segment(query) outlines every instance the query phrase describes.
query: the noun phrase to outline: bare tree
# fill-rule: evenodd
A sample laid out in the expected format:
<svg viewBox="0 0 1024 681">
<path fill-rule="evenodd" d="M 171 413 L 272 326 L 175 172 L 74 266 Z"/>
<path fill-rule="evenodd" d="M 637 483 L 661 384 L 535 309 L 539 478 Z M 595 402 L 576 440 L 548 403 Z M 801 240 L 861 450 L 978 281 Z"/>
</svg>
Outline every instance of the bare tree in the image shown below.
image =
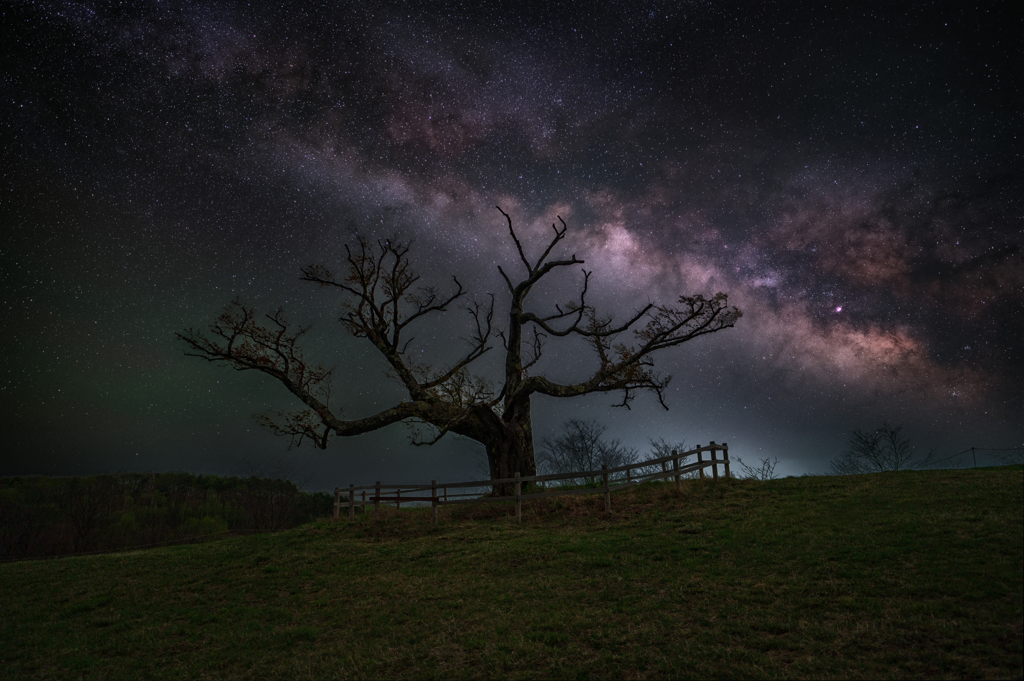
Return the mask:
<svg viewBox="0 0 1024 681">
<path fill-rule="evenodd" d="M 844 453 L 831 462 L 832 472 L 838 475 L 848 475 L 890 471 L 913 470 L 924 468 L 931 464 L 934 457 L 933 450 L 922 456 L 916 455 L 908 437 L 903 434 L 902 426 L 891 426 L 885 421 L 880 427 L 872 431 L 868 430 L 854 429 L 851 433 L 848 448 Z"/>
<path fill-rule="evenodd" d="M 1009 448 L 1003 451 L 1009 451 L 1008 454 L 997 455 L 1003 465 L 1008 466 L 1024 464 L 1024 448 Z"/>
<path fill-rule="evenodd" d="M 603 436 L 607 428 L 594 420 L 570 419 L 564 423 L 562 434 L 554 439 L 544 438 L 538 460 L 541 470 L 545 473 L 568 473 L 580 471 L 596 471 L 604 467 L 611 468 L 636 463 L 639 456 L 635 449 L 624 447 L 618 439 L 605 440 Z M 586 476 L 585 481 L 594 482 L 594 476 Z"/>
<path fill-rule="evenodd" d="M 775 469 L 779 462 L 778 456 L 773 459 L 769 458 L 761 458 L 759 466 L 750 466 L 744 462 L 739 457 L 735 457 L 735 461 L 739 464 L 741 471 L 737 477 L 762 481 L 766 481 L 776 479 Z"/>
<path fill-rule="evenodd" d="M 119 499 L 113 476 L 98 476 L 90 478 L 69 478 L 60 499 L 60 507 L 62 514 L 71 526 L 74 552 L 78 553 L 91 548 L 106 514 Z"/>
<path fill-rule="evenodd" d="M 648 441 L 652 449 L 651 455 L 647 459 L 657 459 L 666 457 L 685 452 L 687 447 L 684 439 L 677 442 L 671 442 L 667 441 L 662 437 L 656 438 L 649 438 Z M 640 475 L 653 474 L 661 470 L 659 466 L 649 466 L 634 471 L 634 475 Z M 699 477 L 699 471 L 692 471 L 690 472 L 681 474 L 680 478 L 687 479 L 693 479 Z M 682 461 L 680 465 L 686 465 L 686 461 Z"/>
<path fill-rule="evenodd" d="M 230 366 L 239 371 L 260 371 L 279 381 L 305 405 L 297 411 L 263 415 L 260 421 L 276 433 L 326 449 L 330 437 L 361 434 L 403 421 L 431 426 L 434 437 L 412 440 L 416 444 L 433 444 L 450 431 L 484 444 L 492 478 L 535 475 L 531 396 L 573 397 L 600 392 L 621 392 L 620 406 L 628 407 L 640 390 L 652 391 L 666 409 L 663 392 L 670 379 L 654 372 L 652 354 L 733 326 L 742 313 L 728 304 L 726 294 L 681 296 L 672 307 L 648 303 L 619 325 L 586 302 L 591 272 L 584 269 L 578 298 L 543 314 L 527 309 L 526 299 L 543 278 L 555 269 L 585 264 L 574 255 L 560 259 L 548 259 L 568 231 L 563 220 L 536 261 L 529 260 L 508 216 L 501 208 L 526 275 L 516 283 L 502 267 L 497 267 L 511 294 L 505 330 L 494 328 L 494 296 L 486 302 L 468 301 L 463 285 L 456 277 L 448 294 L 432 286 L 417 287 L 419 278 L 408 261 L 409 245 L 386 239 L 372 243 L 361 237 L 347 250 L 340 274 L 318 264 L 303 269 L 301 279 L 340 293 L 345 307 L 340 322 L 351 335 L 368 340 L 385 357 L 391 374 L 408 393 L 408 399 L 369 417 L 347 420 L 332 402 L 332 371 L 306 359 L 299 344 L 308 327 L 293 327 L 279 309 L 263 318 L 236 299 L 206 331 L 190 329 L 176 335 L 188 345 L 187 354 Z M 437 369 L 418 364 L 408 352 L 410 326 L 430 315 L 444 312 L 461 303 L 471 319 L 467 351 L 449 366 Z M 547 339 L 577 337 L 587 342 L 594 352 L 597 368 L 577 382 L 561 384 L 530 372 L 540 359 Z M 500 387 L 470 372 L 470 366 L 490 350 L 496 337 L 505 349 L 503 380 Z M 625 332 L 632 332 L 632 344 L 618 339 Z"/>
<path fill-rule="evenodd" d="M 649 458 L 663 458 L 671 455 L 674 453 L 680 453 L 686 451 L 686 447 L 685 440 L 681 440 L 677 442 L 668 442 L 662 437 L 656 438 L 649 438 L 648 441 L 652 449 L 652 456 Z"/>
</svg>

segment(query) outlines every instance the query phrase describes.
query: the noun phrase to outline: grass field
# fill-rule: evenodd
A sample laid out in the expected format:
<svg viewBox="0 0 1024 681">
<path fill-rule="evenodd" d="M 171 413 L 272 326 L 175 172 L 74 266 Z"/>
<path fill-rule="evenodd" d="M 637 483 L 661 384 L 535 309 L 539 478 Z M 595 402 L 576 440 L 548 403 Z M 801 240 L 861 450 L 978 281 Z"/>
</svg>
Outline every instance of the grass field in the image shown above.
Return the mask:
<svg viewBox="0 0 1024 681">
<path fill-rule="evenodd" d="M 524 523 L 516 526 L 510 505 L 445 508 L 438 528 L 429 522 L 429 509 L 390 510 L 375 524 L 362 515 L 354 523 L 322 521 L 286 532 L 139 552 L 0 565 L 0 678 L 574 678 L 753 677 L 876 678 L 1021 678 L 1023 673 L 1024 471 L 1017 468 L 798 478 L 770 481 L 686 481 L 678 493 L 671 484 L 649 484 L 613 495 L 612 513 L 605 514 L 601 496 L 550 499 L 524 504 Z"/>
</svg>

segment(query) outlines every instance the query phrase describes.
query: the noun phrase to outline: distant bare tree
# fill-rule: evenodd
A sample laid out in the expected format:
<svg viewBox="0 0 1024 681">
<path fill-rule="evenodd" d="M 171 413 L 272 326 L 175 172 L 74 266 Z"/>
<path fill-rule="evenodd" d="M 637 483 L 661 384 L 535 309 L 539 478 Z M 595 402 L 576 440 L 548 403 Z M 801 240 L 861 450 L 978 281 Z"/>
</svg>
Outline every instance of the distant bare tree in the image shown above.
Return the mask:
<svg viewBox="0 0 1024 681">
<path fill-rule="evenodd" d="M 652 453 L 648 458 L 653 459 L 664 458 L 672 455 L 675 453 L 682 453 L 686 451 L 686 444 L 684 439 L 677 442 L 669 442 L 660 437 L 658 439 L 650 438 L 649 443 L 652 449 Z M 661 467 L 649 467 L 637 470 L 637 474 L 653 474 L 659 471 Z M 693 479 L 699 477 L 699 471 L 690 471 L 679 476 L 684 479 Z M 692 462 L 681 461 L 681 465 L 685 465 Z"/>
<path fill-rule="evenodd" d="M 1007 449 L 1009 453 L 998 455 L 997 456 L 1003 464 L 1007 466 L 1024 464 L 1024 448 Z"/>
<path fill-rule="evenodd" d="M 98 476 L 90 478 L 70 478 L 61 496 L 60 503 L 61 512 L 72 528 L 73 549 L 76 553 L 90 549 L 105 515 L 119 499 L 113 476 Z"/>
<path fill-rule="evenodd" d="M 775 469 L 779 462 L 778 456 L 773 459 L 767 458 L 760 459 L 760 466 L 753 467 L 748 465 L 744 462 L 738 456 L 733 459 L 740 465 L 741 473 L 735 477 L 764 481 L 776 479 Z"/>
<path fill-rule="evenodd" d="M 176 335 L 187 344 L 186 354 L 244 371 L 258 371 L 281 383 L 302 405 L 297 411 L 266 414 L 259 420 L 275 432 L 325 449 L 331 436 L 355 436 L 401 422 L 425 425 L 433 436 L 413 441 L 417 444 L 432 444 L 449 432 L 476 440 L 485 446 L 492 479 L 535 475 L 531 396 L 575 397 L 593 393 L 619 393 L 626 408 L 640 391 L 652 391 L 664 407 L 664 390 L 670 378 L 654 371 L 653 354 L 733 326 L 742 313 L 728 304 L 726 295 L 681 295 L 670 306 L 648 303 L 619 322 L 597 311 L 587 300 L 591 272 L 584 270 L 576 299 L 543 311 L 531 310 L 527 299 L 551 271 L 585 264 L 575 256 L 552 258 L 568 230 L 563 220 L 539 255 L 531 260 L 514 230 L 511 218 L 502 211 L 524 275 L 519 278 L 497 267 L 508 289 L 508 311 L 504 331 L 496 326 L 493 295 L 487 302 L 469 301 L 462 284 L 454 277 L 450 293 L 422 284 L 409 259 L 409 245 L 393 240 L 370 241 L 360 237 L 346 250 L 338 271 L 316 264 L 303 269 L 301 279 L 337 293 L 344 304 L 340 322 L 349 333 L 372 344 L 389 365 L 389 374 L 402 385 L 409 397 L 367 418 L 347 418 L 333 401 L 333 371 L 306 358 L 300 344 L 308 328 L 291 325 L 280 310 L 264 316 L 236 299 L 207 330 L 189 329 Z M 408 352 L 413 324 L 462 304 L 469 315 L 468 349 L 449 366 L 437 368 L 419 363 L 420 352 Z M 575 363 L 582 375 L 568 384 L 531 372 L 541 358 L 546 339 L 579 338 L 594 351 L 590 365 Z M 471 365 L 492 349 L 495 338 L 504 348 L 503 377 L 497 385 L 471 372 Z M 512 493 L 507 485 L 496 493 Z"/>
<path fill-rule="evenodd" d="M 603 436 L 607 428 L 594 420 L 570 419 L 563 424 L 563 434 L 553 439 L 544 438 L 538 461 L 539 465 L 544 474 L 584 471 L 596 471 L 605 467 L 610 468 L 636 463 L 638 459 L 638 453 L 635 449 L 624 447 L 618 439 L 605 440 Z M 585 481 L 594 482 L 594 476 L 586 476 Z"/>
<path fill-rule="evenodd" d="M 831 466 L 833 473 L 839 475 L 848 475 L 890 471 L 915 470 L 924 468 L 931 464 L 935 454 L 932 450 L 923 456 L 916 455 L 908 437 L 903 434 L 902 426 L 892 426 L 885 422 L 874 431 L 855 429 L 851 432 L 849 447 L 843 454 L 832 461 Z"/>
<path fill-rule="evenodd" d="M 675 452 L 678 453 L 686 451 L 686 445 L 685 440 L 671 443 L 662 438 L 650 438 L 649 443 L 652 449 L 652 456 L 649 458 L 663 458 L 671 455 Z"/>
</svg>

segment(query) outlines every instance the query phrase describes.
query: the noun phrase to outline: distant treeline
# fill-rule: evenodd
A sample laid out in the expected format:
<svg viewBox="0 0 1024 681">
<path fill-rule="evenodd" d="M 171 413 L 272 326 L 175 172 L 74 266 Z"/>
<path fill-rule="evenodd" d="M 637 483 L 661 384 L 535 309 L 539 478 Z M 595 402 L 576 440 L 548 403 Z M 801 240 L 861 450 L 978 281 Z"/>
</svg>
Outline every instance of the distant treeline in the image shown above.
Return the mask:
<svg viewBox="0 0 1024 681">
<path fill-rule="evenodd" d="M 290 528 L 332 513 L 333 496 L 324 492 L 310 493 L 300 490 L 292 481 L 278 477 L 228 477 L 172 472 L 168 473 L 125 473 L 87 477 L 22 477 L 0 478 L 0 560 L 56 556 L 217 539 L 234 532 L 263 532 Z"/>
</svg>

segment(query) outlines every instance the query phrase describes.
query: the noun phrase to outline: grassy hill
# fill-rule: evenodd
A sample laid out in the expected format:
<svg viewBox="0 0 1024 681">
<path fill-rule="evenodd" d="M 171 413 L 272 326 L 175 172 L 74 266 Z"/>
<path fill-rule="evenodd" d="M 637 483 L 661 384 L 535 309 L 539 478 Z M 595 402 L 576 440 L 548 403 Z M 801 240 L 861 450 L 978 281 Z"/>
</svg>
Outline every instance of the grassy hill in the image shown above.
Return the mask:
<svg viewBox="0 0 1024 681">
<path fill-rule="evenodd" d="M 612 514 L 605 514 L 600 496 L 551 499 L 524 504 L 524 523 L 516 526 L 510 505 L 445 508 L 440 526 L 431 526 L 428 509 L 390 510 L 375 525 L 361 515 L 354 523 L 321 521 L 286 532 L 142 552 L 0 564 L 0 660 L 5 678 L 178 678 L 384 678 L 933 677 L 1021 678 L 1023 673 L 1024 473 L 1018 468 L 802 478 L 773 481 L 686 481 L 677 493 L 671 484 L 650 484 L 613 495 Z"/>
</svg>

